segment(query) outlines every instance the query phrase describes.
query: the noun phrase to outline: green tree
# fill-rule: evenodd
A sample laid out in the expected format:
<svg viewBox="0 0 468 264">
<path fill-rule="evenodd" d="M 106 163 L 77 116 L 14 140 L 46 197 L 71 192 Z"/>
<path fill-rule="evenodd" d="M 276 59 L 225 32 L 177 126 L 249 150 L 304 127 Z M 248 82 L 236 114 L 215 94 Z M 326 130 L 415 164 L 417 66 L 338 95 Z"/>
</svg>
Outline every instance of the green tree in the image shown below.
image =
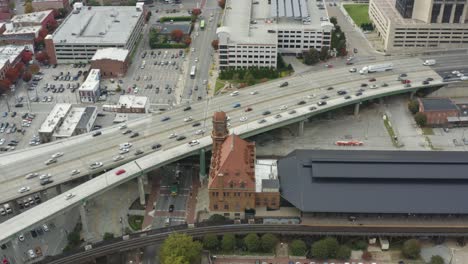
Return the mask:
<svg viewBox="0 0 468 264">
<path fill-rule="evenodd" d="M 321 241 L 314 242 L 311 247 L 312 256 L 315 258 L 320 259 L 325 259 L 329 258 L 329 254 L 327 246 L 323 241 L 324 240 L 319 240 Z"/>
<path fill-rule="evenodd" d="M 332 237 L 328 237 L 324 239 L 323 240 L 327 247 L 330 259 L 331 258 L 335 258 L 339 247 L 339 244 L 336 238 Z"/>
<path fill-rule="evenodd" d="M 244 79 L 244 80 L 247 84 L 251 85 L 255 84 L 255 80 L 251 72 L 250 71 L 246 73 L 243 79 Z"/>
<path fill-rule="evenodd" d="M 222 250 L 228 252 L 234 251 L 236 243 L 236 239 L 234 234 L 224 234 L 221 243 Z"/>
<path fill-rule="evenodd" d="M 330 23 L 334 24 L 335 27 L 337 24 L 337 18 L 335 17 L 331 17 L 330 19 Z"/>
<path fill-rule="evenodd" d="M 219 246 L 219 242 L 218 237 L 214 234 L 206 234 L 203 238 L 203 244 L 204 248 L 210 250 L 214 250 L 218 248 Z"/>
<path fill-rule="evenodd" d="M 26 2 L 24 9 L 24 13 L 30 13 L 34 12 L 34 9 L 31 2 Z"/>
<path fill-rule="evenodd" d="M 417 259 L 420 255 L 421 247 L 419 241 L 415 239 L 408 239 L 410 240 L 405 241 L 402 248 L 402 254 L 406 257 L 410 259 Z"/>
<path fill-rule="evenodd" d="M 420 112 L 419 112 L 415 114 L 414 119 L 418 126 L 423 127 L 427 124 L 427 119 L 426 115 Z"/>
<path fill-rule="evenodd" d="M 104 240 L 110 240 L 114 238 L 114 234 L 112 233 L 106 232 L 105 234 L 104 232 L 103 239 Z"/>
<path fill-rule="evenodd" d="M 350 258 L 351 256 L 351 249 L 347 246 L 343 245 L 339 247 L 336 254 L 336 259 L 342 260 L 346 260 Z"/>
<path fill-rule="evenodd" d="M 416 100 L 411 100 L 410 102 L 409 100 L 408 107 L 409 111 L 414 115 L 415 114 L 418 112 L 419 112 L 419 102 Z"/>
<path fill-rule="evenodd" d="M 291 256 L 305 256 L 307 249 L 307 247 L 304 241 L 297 239 L 298 240 L 293 240 L 289 246 Z"/>
<path fill-rule="evenodd" d="M 80 234 L 77 232 L 70 232 L 67 237 L 69 245 L 72 247 L 74 247 L 80 244 Z"/>
<path fill-rule="evenodd" d="M 200 263 L 202 247 L 201 243 L 197 241 L 193 241 L 193 238 L 187 234 L 173 233 L 165 240 L 161 248 L 160 255 L 160 260 L 161 264 L 173 264 L 174 259 L 180 260 L 180 263 Z"/>
<path fill-rule="evenodd" d="M 89 5 L 87 6 L 100 6 L 100 3 L 96 0 L 88 0 L 87 4 Z"/>
<path fill-rule="evenodd" d="M 218 214 L 214 214 L 212 215 L 208 218 L 207 222 L 216 223 L 223 223 L 227 220 L 225 216 Z"/>
<path fill-rule="evenodd" d="M 329 57 L 329 48 L 325 46 L 321 48 L 320 55 L 319 54 L 320 60 L 324 61 L 328 59 Z"/>
<path fill-rule="evenodd" d="M 312 47 L 309 51 L 305 52 L 304 57 L 304 63 L 307 65 L 313 65 L 319 62 L 319 52 L 317 49 L 313 48 Z"/>
<path fill-rule="evenodd" d="M 368 246 L 367 242 L 363 240 L 358 240 L 355 245 L 355 249 L 357 250 L 361 250 L 366 251 Z"/>
<path fill-rule="evenodd" d="M 137 0 L 128 0 L 126 4 L 128 6 L 135 6 L 137 2 Z"/>
<path fill-rule="evenodd" d="M 445 264 L 445 262 L 443 258 L 441 256 L 437 255 L 433 255 L 431 258 L 431 259 L 429 263 L 430 264 Z"/>
<path fill-rule="evenodd" d="M 190 264 L 186 259 L 184 256 L 179 256 L 171 255 L 167 257 L 166 261 L 168 261 L 165 263 L 176 264 Z"/>
<path fill-rule="evenodd" d="M 261 244 L 260 240 L 257 234 L 253 233 L 249 233 L 244 239 L 244 242 L 249 252 L 255 252 L 259 251 Z"/>
<path fill-rule="evenodd" d="M 278 242 L 278 238 L 274 235 L 269 233 L 262 235 L 261 240 L 261 245 L 264 252 L 273 252 L 275 247 Z"/>
</svg>

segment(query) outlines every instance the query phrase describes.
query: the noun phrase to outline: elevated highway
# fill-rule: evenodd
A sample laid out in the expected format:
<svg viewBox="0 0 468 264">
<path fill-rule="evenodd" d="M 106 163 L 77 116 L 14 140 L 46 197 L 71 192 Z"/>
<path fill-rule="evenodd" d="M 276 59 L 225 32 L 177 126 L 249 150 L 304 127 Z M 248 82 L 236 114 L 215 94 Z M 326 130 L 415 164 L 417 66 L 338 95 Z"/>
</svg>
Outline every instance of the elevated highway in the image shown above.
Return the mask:
<svg viewBox="0 0 468 264">
<path fill-rule="evenodd" d="M 99 170 L 90 170 L 89 164 L 97 161 L 105 163 L 101 169 L 109 171 L 78 186 L 71 191 L 76 196 L 66 201 L 64 194 L 55 197 L 5 222 L 0 225 L 0 241 L 4 241 L 34 225 L 52 217 L 124 182 L 143 175 L 151 170 L 211 147 L 211 116 L 214 111 L 225 111 L 230 116 L 231 132 L 247 137 L 286 125 L 303 121 L 312 116 L 341 107 L 349 105 L 357 105 L 364 101 L 396 94 L 412 92 L 422 88 L 444 85 L 439 75 L 430 68 L 422 66 L 421 59 L 403 59 L 391 62 L 395 65 L 393 71 L 363 75 L 348 72 L 348 68 L 328 69 L 270 82 L 241 90 L 238 96 L 224 95 L 193 104 L 191 111 L 183 111 L 182 107 L 159 114 L 151 114 L 144 118 L 128 123 L 129 129 L 140 133 L 140 136 L 132 139 L 116 127 L 103 129 L 101 136 L 93 137 L 89 134 L 83 135 L 33 148 L 10 153 L 0 156 L 0 183 L 1 200 L 6 201 L 21 197 L 17 190 L 23 186 L 29 186 L 32 192 L 44 189 L 37 179 L 26 180 L 25 175 L 33 172 L 53 174 L 54 184 L 59 184 L 77 177 L 70 174 L 73 169 L 80 169 L 81 176 L 99 172 Z M 112 157 L 118 154 L 118 145 L 125 142 L 132 142 L 133 148 L 123 161 L 113 162 Z M 56 164 L 46 166 L 43 162 L 53 154 L 60 151 L 65 153 Z M 407 73 L 413 87 L 405 88 L 397 78 L 399 73 Z M 361 87 L 361 83 L 374 84 L 379 85 L 375 90 L 364 86 L 365 91 L 359 96 L 354 95 Z M 172 132 L 188 137 L 183 142 L 167 138 Z M 346 90 L 351 97 L 347 99 L 337 94 L 337 90 Z M 197 138 L 201 143 L 193 147 L 188 146 L 187 141 Z M 155 143 L 163 144 L 159 151 L 151 151 L 151 145 Z M 143 149 L 146 155 L 137 157 L 133 154 L 136 149 Z M 429 85 L 422 85 L 422 81 L 429 77 L 433 78 Z M 126 173 L 116 176 L 116 169 L 125 169 Z M 195 135 L 195 131 L 201 129 L 207 132 L 203 135 Z M 289 86 L 280 88 L 279 84 L 288 80 Z M 327 101 L 326 106 L 317 106 L 318 101 Z M 241 108 L 233 108 L 234 103 L 241 103 Z M 184 118 L 191 116 L 193 120 L 185 123 Z M 377 82 L 367 82 L 370 77 L 376 78 Z M 253 111 L 245 112 L 245 107 L 251 107 Z M 199 122 L 201 126 L 193 127 L 193 122 Z M 161 117 L 171 117 L 166 121 L 161 121 Z M 266 116 L 262 113 L 267 110 L 272 112 Z M 282 105 L 289 106 L 284 110 L 279 110 Z M 259 119 L 266 119 L 265 123 L 258 123 Z M 246 117 L 247 121 L 241 122 L 240 117 Z M 319 99 L 325 95 L 329 97 L 327 100 Z M 388 87 L 382 87 L 382 83 L 387 83 Z M 281 118 L 275 118 L 276 114 L 281 114 Z M 298 105 L 302 100 L 307 103 Z M 292 115 L 291 110 L 297 111 Z M 249 93 L 257 91 L 255 95 Z M 331 85 L 334 89 L 328 90 Z"/>
</svg>

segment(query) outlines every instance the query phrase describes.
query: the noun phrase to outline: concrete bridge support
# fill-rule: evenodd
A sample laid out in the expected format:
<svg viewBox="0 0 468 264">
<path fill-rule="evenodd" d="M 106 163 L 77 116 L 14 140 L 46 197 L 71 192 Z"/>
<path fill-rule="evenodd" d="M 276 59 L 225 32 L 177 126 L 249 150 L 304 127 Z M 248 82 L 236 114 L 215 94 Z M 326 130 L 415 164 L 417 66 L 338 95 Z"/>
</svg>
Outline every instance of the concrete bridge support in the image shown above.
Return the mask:
<svg viewBox="0 0 468 264">
<path fill-rule="evenodd" d="M 379 105 L 384 105 L 384 99 L 385 98 L 381 97 L 379 99 Z"/>
<path fill-rule="evenodd" d="M 55 186 L 57 194 L 61 194 L 62 192 L 61 184 L 59 184 Z"/>
<path fill-rule="evenodd" d="M 354 111 L 354 115 L 356 118 L 359 114 L 360 107 L 360 103 L 356 103 L 358 104 L 355 104 Z"/>
<path fill-rule="evenodd" d="M 304 132 L 304 126 L 305 120 L 303 120 L 299 122 L 298 125 L 298 136 L 303 136 Z"/>
<path fill-rule="evenodd" d="M 86 212 L 85 202 L 79 206 L 79 208 L 80 214 L 82 226 L 82 229 L 84 233 L 84 238 L 87 242 L 90 238 L 91 240 L 92 235 L 89 233 L 88 222 Z"/>
<path fill-rule="evenodd" d="M 137 178 L 138 182 L 138 186 L 139 194 L 140 204 L 144 206 L 146 204 L 145 195 L 144 183 L 144 179 L 143 178 L 147 175 L 142 175 Z"/>
<path fill-rule="evenodd" d="M 199 179 L 202 184 L 204 180 L 206 180 L 207 175 L 206 174 L 206 158 L 205 149 L 201 148 L 203 149 L 200 149 L 199 158 Z"/>
<path fill-rule="evenodd" d="M 416 91 L 414 91 L 410 93 L 410 100 L 413 100 L 416 93 Z"/>
</svg>

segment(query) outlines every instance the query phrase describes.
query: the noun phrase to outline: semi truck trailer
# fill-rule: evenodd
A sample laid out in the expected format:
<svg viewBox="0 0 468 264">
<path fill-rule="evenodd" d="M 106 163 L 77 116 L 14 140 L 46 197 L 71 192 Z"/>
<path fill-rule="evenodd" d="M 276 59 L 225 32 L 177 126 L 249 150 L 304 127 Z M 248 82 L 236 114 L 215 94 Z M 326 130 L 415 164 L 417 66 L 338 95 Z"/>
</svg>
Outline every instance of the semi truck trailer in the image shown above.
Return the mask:
<svg viewBox="0 0 468 264">
<path fill-rule="evenodd" d="M 362 68 L 359 72 L 360 74 L 364 74 L 377 72 L 381 72 L 388 71 L 393 69 L 393 64 L 389 63 L 387 63 L 383 64 L 369 65 Z"/>
</svg>

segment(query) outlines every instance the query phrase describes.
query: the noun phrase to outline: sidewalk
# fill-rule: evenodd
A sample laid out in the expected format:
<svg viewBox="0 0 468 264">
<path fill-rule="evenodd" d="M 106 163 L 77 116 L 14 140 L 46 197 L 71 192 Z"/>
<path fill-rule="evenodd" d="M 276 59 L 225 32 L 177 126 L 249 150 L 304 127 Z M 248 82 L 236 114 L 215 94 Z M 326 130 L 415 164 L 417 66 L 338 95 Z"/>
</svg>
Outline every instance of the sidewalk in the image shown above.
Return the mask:
<svg viewBox="0 0 468 264">
<path fill-rule="evenodd" d="M 197 202 L 198 192 L 200 188 L 200 182 L 197 176 L 198 172 L 198 171 L 194 166 L 193 170 L 192 185 L 190 193 L 188 198 L 186 212 L 186 220 L 188 224 L 194 224 L 196 221 L 196 208 Z"/>
<path fill-rule="evenodd" d="M 151 228 L 153 222 L 154 214 L 154 205 L 156 201 L 156 199 L 159 195 L 160 189 L 161 176 L 158 169 L 155 173 L 156 175 L 152 177 L 152 181 L 151 192 L 148 199 L 143 222 L 142 226 L 142 230 L 144 230 L 148 228 Z"/>
</svg>

